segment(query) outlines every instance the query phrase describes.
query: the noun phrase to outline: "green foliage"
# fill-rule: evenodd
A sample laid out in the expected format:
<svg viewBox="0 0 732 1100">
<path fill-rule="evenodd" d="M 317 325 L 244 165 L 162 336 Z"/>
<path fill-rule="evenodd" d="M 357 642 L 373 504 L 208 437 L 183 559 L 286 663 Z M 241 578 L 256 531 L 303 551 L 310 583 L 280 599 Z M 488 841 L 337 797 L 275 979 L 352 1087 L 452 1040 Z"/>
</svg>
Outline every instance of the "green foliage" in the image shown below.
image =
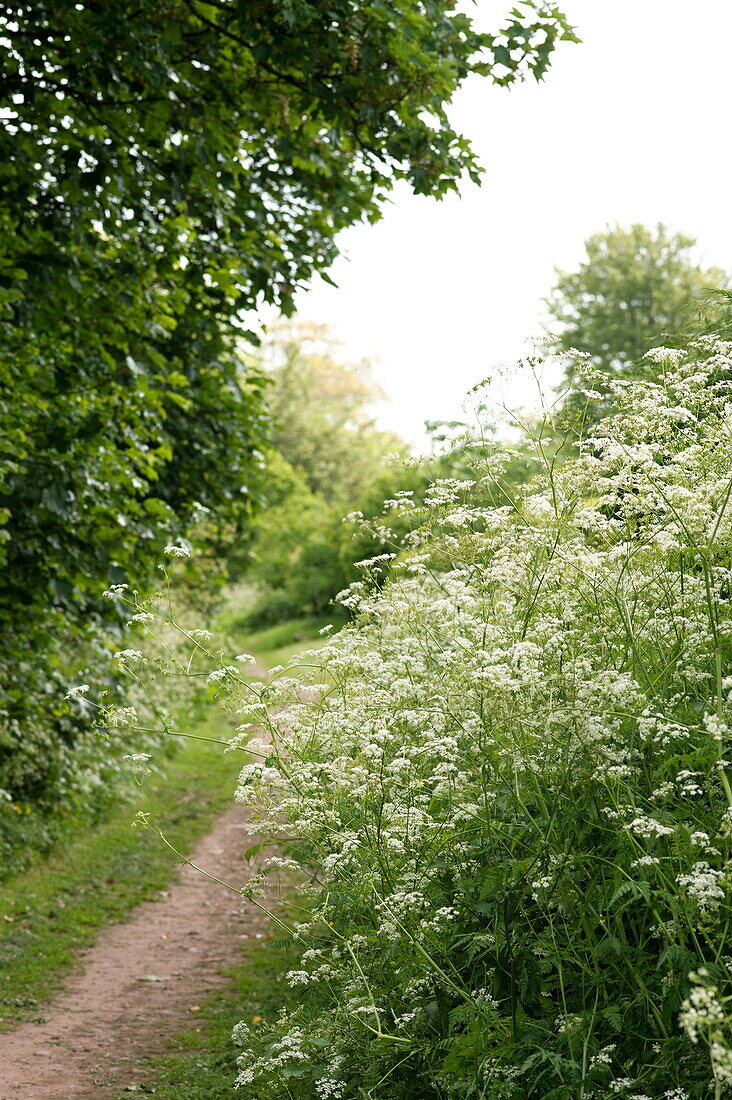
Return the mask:
<svg viewBox="0 0 732 1100">
<path fill-rule="evenodd" d="M 490 73 L 495 83 L 508 87 L 527 72 L 537 80 L 542 80 L 549 67 L 552 53 L 559 41 L 580 42 L 572 28 L 567 25 L 560 8 L 555 5 L 534 0 L 527 3 L 520 3 L 510 12 L 509 20 L 499 34 L 486 36 L 486 44 L 494 55 L 487 66 L 477 70 Z"/>
<path fill-rule="evenodd" d="M 552 461 L 505 506 L 484 505 L 482 485 L 496 479 L 497 456 L 472 447 L 473 478 L 439 480 L 415 507 L 401 571 L 382 591 L 356 586 L 347 602 L 360 619 L 315 655 L 304 686 L 284 674 L 258 688 L 261 720 L 242 729 L 235 739 L 263 755 L 241 770 L 237 798 L 257 811 L 257 828 L 306 873 L 307 920 L 292 928 L 301 959 L 288 977 L 299 1003 L 264 1029 L 242 1022 L 239 1085 L 259 1100 L 369 1097 L 373 1100 L 556 1100 L 560 1097 L 692 1100 L 726 1095 L 732 1082 L 732 996 L 730 928 L 732 665 L 732 493 L 732 344 L 711 340 L 653 354 L 659 379 L 613 383 L 615 409 L 576 456 L 557 467 Z M 211 673 L 234 711 L 250 696 L 237 669 L 223 663 Z M 273 876 L 282 871 L 281 853 L 264 862 Z"/>
<path fill-rule="evenodd" d="M 594 235 L 585 242 L 586 258 L 575 272 L 557 271 L 557 281 L 547 304 L 552 330 L 560 350 L 575 349 L 590 356 L 594 363 L 609 373 L 638 362 L 651 347 L 678 341 L 701 307 L 706 292 L 717 289 L 726 281 L 725 272 L 715 268 L 704 268 L 693 260 L 691 252 L 697 241 L 683 234 L 673 234 L 660 223 L 654 231 L 636 223 L 627 230 L 617 226 Z"/>
<path fill-rule="evenodd" d="M 307 489 L 327 502 L 348 506 L 367 489 L 381 470 L 383 456 L 389 452 L 404 453 L 404 444 L 396 435 L 377 429 L 373 417 L 373 405 L 385 396 L 373 379 L 371 365 L 367 360 L 355 365 L 343 361 L 338 343 L 326 327 L 299 321 L 290 321 L 272 326 L 259 351 L 251 360 L 269 378 L 268 406 L 272 419 L 271 442 L 279 456 L 303 478 Z"/>
<path fill-rule="evenodd" d="M 132 747 L 126 728 L 111 729 L 104 738 L 94 727 L 94 712 L 85 700 L 68 701 L 64 698 L 73 677 L 88 683 L 97 693 L 119 698 L 118 672 L 112 668 L 108 644 L 91 628 L 70 633 L 65 617 L 57 611 L 35 621 L 38 633 L 7 630 L 3 636 L 14 647 L 0 657 L 3 691 L 0 734 L 0 878 L 21 868 L 38 851 L 47 851 L 57 839 L 71 829 L 94 820 L 127 791 L 127 770 L 121 758 Z M 133 742 L 136 751 L 149 750 L 159 739 L 141 732 Z"/>
<path fill-rule="evenodd" d="M 377 430 L 369 416 L 369 404 L 379 395 L 370 380 L 368 363 L 354 367 L 338 361 L 326 331 L 312 326 L 289 324 L 273 331 L 265 356 L 272 380 L 270 406 L 274 415 L 276 452 L 269 458 L 264 507 L 253 523 L 252 563 L 246 575 L 255 589 L 246 622 L 257 625 L 304 614 L 327 615 L 338 594 L 367 573 L 371 580 L 382 580 L 388 575 L 389 561 L 400 549 L 399 539 L 409 530 L 412 506 L 421 501 L 430 482 L 437 478 L 471 476 L 468 455 L 474 446 L 500 450 L 500 476 L 480 487 L 483 504 L 503 505 L 538 467 L 536 457 L 518 445 L 507 462 L 502 450 L 461 422 L 430 425 L 435 445 L 458 436 L 467 447 L 452 447 L 415 463 L 398 437 Z M 485 407 L 478 410 L 486 436 L 493 438 Z"/>
<path fill-rule="evenodd" d="M 256 587 L 248 621 L 253 624 L 272 622 L 302 614 L 329 615 L 337 594 L 360 576 L 357 562 L 389 550 L 384 537 L 368 521 L 381 516 L 385 499 L 408 484 L 423 485 L 424 477 L 412 468 L 398 467 L 384 472 L 374 480 L 369 490 L 355 500 L 358 510 L 351 518 L 344 518 L 345 502 L 331 503 L 304 487 L 279 505 L 265 511 L 256 523 L 253 553 L 255 559 L 250 575 Z"/>
<path fill-rule="evenodd" d="M 268 455 L 267 474 L 263 487 L 264 507 L 253 523 L 252 562 L 246 574 L 256 591 L 248 620 L 255 625 L 303 615 L 327 615 L 335 596 L 359 576 L 356 561 L 385 551 L 384 539 L 344 516 L 355 511 L 360 519 L 381 516 L 384 500 L 402 488 L 419 489 L 425 479 L 404 461 L 385 468 L 385 455 L 406 459 L 406 448 L 398 437 L 375 426 L 370 406 L 381 396 L 367 361 L 354 366 L 341 360 L 336 343 L 325 328 L 298 321 L 275 326 L 254 362 L 270 381 L 269 406 L 273 419 L 272 443 L 276 449 Z"/>
<path fill-rule="evenodd" d="M 472 70 L 489 71 L 497 59 L 494 40 L 474 32 L 469 19 L 444 1 L 361 4 L 339 0 L 325 10 L 304 0 L 240 3 L 235 0 L 156 0 L 107 4 L 36 0 L 1 12 L 3 108 L 0 114 L 0 561 L 0 681 L 0 787 L 17 799 L 54 804 L 104 787 L 103 754 L 92 752 L 85 715 L 63 703 L 63 687 L 78 677 L 104 689 L 103 631 L 121 627 L 113 607 L 97 597 L 109 583 L 145 584 L 166 541 L 195 532 L 209 546 L 235 538 L 248 519 L 261 468 L 261 380 L 251 370 L 245 378 L 231 353 L 244 311 L 268 300 L 289 311 L 296 286 L 333 260 L 337 232 L 364 217 L 372 219 L 395 180 L 404 179 L 419 193 L 440 196 L 479 171 L 469 147 L 448 123 L 445 104 Z M 557 39 L 572 36 L 558 11 L 527 5 L 526 17 L 512 16 L 514 79 L 525 67 L 539 74 Z M 537 25 L 530 38 L 518 41 L 523 24 Z"/>
<path fill-rule="evenodd" d="M 240 586 L 231 586 L 227 591 L 226 605 L 216 618 L 217 636 L 226 648 L 235 647 L 241 648 L 256 655 L 257 663 L 265 668 L 282 662 L 282 652 L 304 643 L 308 645 L 318 639 L 320 630 L 334 620 L 333 616 L 326 618 L 308 616 L 282 621 L 254 632 L 247 629 L 249 602 L 249 594 L 246 584 Z M 336 615 L 335 619 L 340 625 L 345 620 L 345 616 Z"/>
</svg>

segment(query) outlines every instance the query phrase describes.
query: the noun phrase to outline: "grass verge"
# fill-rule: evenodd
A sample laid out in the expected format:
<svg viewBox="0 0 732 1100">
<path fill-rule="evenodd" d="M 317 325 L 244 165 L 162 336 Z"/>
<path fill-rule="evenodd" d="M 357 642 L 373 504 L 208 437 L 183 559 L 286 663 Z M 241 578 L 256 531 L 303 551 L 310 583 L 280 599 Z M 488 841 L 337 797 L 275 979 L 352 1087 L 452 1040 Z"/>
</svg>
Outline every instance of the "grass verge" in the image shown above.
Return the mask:
<svg viewBox="0 0 732 1100">
<path fill-rule="evenodd" d="M 332 625 L 335 632 L 345 624 L 344 616 L 335 613 L 329 616 L 310 616 L 289 620 L 242 636 L 237 630 L 234 616 L 235 612 L 230 612 L 228 619 L 225 613 L 220 614 L 218 622 L 222 638 L 230 637 L 247 651 L 256 655 L 259 663 L 266 668 L 285 663 L 298 653 L 322 643 L 324 639 L 320 634 L 320 630 L 328 625 Z"/>
</svg>

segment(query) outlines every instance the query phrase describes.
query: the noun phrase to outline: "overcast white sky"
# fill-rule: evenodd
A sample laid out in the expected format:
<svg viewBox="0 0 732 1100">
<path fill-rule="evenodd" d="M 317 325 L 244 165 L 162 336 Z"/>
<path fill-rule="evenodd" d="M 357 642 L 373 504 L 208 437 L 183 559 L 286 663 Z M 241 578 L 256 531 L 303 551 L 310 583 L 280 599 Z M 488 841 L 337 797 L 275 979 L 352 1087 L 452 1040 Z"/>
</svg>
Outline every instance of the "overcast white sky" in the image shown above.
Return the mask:
<svg viewBox="0 0 732 1100">
<path fill-rule="evenodd" d="M 552 286 L 554 265 L 571 269 L 582 259 L 584 239 L 609 223 L 664 222 L 697 238 L 702 260 L 732 269 L 731 168 L 729 125 L 732 84 L 732 1 L 718 0 L 565 0 L 564 6 L 584 42 L 560 46 L 546 80 L 505 90 L 473 77 L 456 98 L 452 114 L 457 125 L 472 140 L 486 171 L 483 186 L 464 185 L 461 195 L 438 202 L 400 190 L 376 226 L 358 226 L 340 237 L 342 256 L 331 271 L 337 290 L 319 280 L 298 298 L 300 315 L 332 326 L 354 358 L 373 357 L 391 401 L 380 419 L 409 439 L 421 442 L 424 420 L 458 417 L 465 392 L 500 364 L 510 363 L 531 350 L 526 340 L 540 330 L 541 300 Z M 497 30 L 512 0 L 477 0 L 475 17 L 482 28 Z M 527 400 L 529 384 L 515 377 L 500 390 L 512 404 Z"/>
</svg>

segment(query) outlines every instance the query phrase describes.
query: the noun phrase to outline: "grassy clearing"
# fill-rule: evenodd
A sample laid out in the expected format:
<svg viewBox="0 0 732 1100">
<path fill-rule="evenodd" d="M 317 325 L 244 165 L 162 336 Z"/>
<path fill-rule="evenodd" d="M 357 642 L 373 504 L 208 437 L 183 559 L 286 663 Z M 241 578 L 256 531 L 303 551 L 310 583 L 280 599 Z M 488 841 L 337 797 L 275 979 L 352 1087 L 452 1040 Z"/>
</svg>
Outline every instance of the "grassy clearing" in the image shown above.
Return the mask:
<svg viewBox="0 0 732 1100">
<path fill-rule="evenodd" d="M 237 625 L 240 609 L 234 604 L 231 609 L 221 612 L 217 621 L 217 630 L 222 639 L 231 638 L 238 645 L 244 645 L 246 651 L 255 654 L 260 664 L 267 668 L 284 663 L 301 652 L 324 640 L 319 631 L 331 623 L 336 631 L 344 624 L 345 620 L 342 615 L 335 614 L 327 617 L 310 616 L 293 619 L 253 632 L 243 634 L 240 626 Z"/>
</svg>

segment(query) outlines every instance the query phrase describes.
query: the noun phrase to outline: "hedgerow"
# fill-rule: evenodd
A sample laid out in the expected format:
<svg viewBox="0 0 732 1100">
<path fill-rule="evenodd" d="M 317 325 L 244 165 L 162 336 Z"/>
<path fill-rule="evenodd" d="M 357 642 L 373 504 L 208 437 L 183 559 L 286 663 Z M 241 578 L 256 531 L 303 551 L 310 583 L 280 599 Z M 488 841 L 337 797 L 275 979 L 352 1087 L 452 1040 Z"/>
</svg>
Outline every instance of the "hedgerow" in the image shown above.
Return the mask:
<svg viewBox="0 0 732 1100">
<path fill-rule="evenodd" d="M 732 955 L 729 894 L 732 799 L 727 760 L 732 714 L 732 344 L 705 338 L 684 352 L 655 350 L 656 381 L 618 383 L 615 413 L 597 426 L 572 459 L 560 464 L 546 426 L 536 432 L 535 451 L 544 471 L 496 507 L 483 503 L 510 456 L 473 449 L 473 476 L 434 483 L 421 510 L 405 493 L 386 508 L 413 518 L 412 532 L 384 590 L 369 589 L 368 577 L 343 597 L 358 618 L 312 659 L 304 677 L 285 669 L 260 688 L 246 683 L 241 661 L 214 668 L 208 679 L 250 717 L 233 740 L 255 757 L 241 772 L 237 798 L 252 809 L 256 830 L 276 844 L 246 891 L 256 900 L 261 877 L 292 868 L 305 873 L 301 920 L 289 931 L 302 954 L 287 979 L 297 996 L 277 1020 L 236 1028 L 241 1054 L 238 1085 L 251 1100 L 478 1100 L 720 1098 L 732 1089 Z"/>
</svg>

